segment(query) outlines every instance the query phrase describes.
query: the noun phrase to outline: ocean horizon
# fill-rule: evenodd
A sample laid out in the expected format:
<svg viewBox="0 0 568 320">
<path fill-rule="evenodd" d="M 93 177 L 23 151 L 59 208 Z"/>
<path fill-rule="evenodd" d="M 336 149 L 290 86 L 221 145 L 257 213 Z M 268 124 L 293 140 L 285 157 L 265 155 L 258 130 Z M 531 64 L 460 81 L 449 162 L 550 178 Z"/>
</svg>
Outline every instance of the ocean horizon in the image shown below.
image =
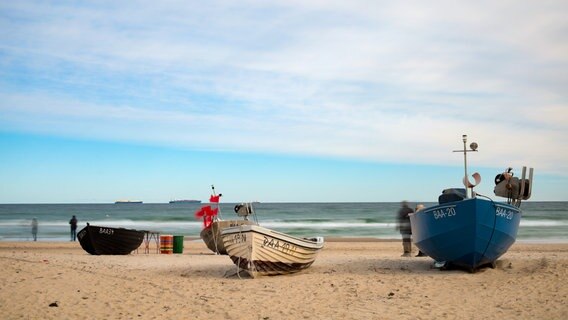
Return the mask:
<svg viewBox="0 0 568 320">
<path fill-rule="evenodd" d="M 39 222 L 38 241 L 69 241 L 69 221 L 72 215 L 76 215 L 79 221 L 78 231 L 88 224 L 94 225 L 156 231 L 162 234 L 182 235 L 188 237 L 198 237 L 203 224 L 193 216 L 195 211 L 209 203 L 134 203 L 130 204 L 98 203 L 93 204 L 77 203 L 75 204 L 0 204 L 0 241 L 31 241 L 31 220 L 35 217 Z M 396 229 L 396 213 L 400 206 L 400 202 L 359 202 L 285 203 L 255 203 L 254 207 L 258 223 L 268 228 L 298 236 L 307 237 L 318 236 L 340 238 L 356 238 L 401 239 Z M 520 206 L 523 212 L 517 239 L 523 242 L 568 242 L 568 201 L 527 201 Z M 220 216 L 224 219 L 238 219 L 233 209 L 237 203 L 220 203 Z M 423 202 L 428 207 L 436 203 Z"/>
</svg>

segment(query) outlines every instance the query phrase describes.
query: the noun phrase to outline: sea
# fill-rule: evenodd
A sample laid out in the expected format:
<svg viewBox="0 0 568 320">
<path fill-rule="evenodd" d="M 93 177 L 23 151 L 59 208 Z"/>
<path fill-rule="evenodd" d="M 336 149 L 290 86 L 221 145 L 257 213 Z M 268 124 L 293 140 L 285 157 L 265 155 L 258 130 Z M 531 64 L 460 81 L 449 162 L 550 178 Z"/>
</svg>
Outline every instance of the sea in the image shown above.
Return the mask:
<svg viewBox="0 0 568 320">
<path fill-rule="evenodd" d="M 79 221 L 78 231 L 87 224 L 114 227 L 155 231 L 165 234 L 179 235 L 198 238 L 203 225 L 202 221 L 195 218 L 195 212 L 206 204 L 194 203 L 164 203 L 154 204 L 146 203 L 112 204 L 0 204 L 0 241 L 31 241 L 31 222 L 34 217 L 39 221 L 38 241 L 70 241 L 69 221 L 74 214 Z M 377 203 L 253 203 L 255 217 L 262 226 L 297 236 L 308 237 L 320 236 L 327 237 L 399 239 L 395 217 L 400 206 L 399 202 L 381 202 Z M 522 204 L 522 218 L 517 240 L 527 242 L 568 243 L 568 202 L 537 202 L 527 201 Z M 220 216 L 224 219 L 239 219 L 234 212 L 235 203 L 220 203 Z M 436 203 L 424 203 L 427 207 Z"/>
</svg>

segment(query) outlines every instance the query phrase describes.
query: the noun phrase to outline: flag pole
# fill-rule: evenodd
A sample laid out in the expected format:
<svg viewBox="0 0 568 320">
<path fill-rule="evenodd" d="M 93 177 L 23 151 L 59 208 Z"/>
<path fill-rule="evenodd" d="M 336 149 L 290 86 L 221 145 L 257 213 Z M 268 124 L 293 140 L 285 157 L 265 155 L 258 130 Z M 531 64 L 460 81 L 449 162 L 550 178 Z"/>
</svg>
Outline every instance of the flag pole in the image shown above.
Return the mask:
<svg viewBox="0 0 568 320">
<path fill-rule="evenodd" d="M 221 216 L 221 212 L 220 208 L 219 201 L 216 203 L 216 207 L 218 210 L 218 216 L 222 218 Z M 211 188 L 212 188 L 212 192 L 213 196 L 217 196 L 217 194 L 216 194 L 214 185 L 212 183 Z M 215 218 L 216 219 L 218 219 L 216 215 Z"/>
</svg>

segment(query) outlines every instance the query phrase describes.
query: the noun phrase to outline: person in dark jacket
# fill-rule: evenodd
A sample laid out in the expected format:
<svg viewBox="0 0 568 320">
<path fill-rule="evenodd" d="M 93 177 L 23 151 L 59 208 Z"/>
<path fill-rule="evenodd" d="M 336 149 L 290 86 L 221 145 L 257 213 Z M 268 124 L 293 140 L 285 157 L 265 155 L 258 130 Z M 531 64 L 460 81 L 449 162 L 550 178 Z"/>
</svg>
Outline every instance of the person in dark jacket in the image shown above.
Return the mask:
<svg viewBox="0 0 568 320">
<path fill-rule="evenodd" d="M 70 221 L 69 220 L 71 235 L 71 241 L 76 241 L 76 235 L 77 223 L 78 221 L 75 215 L 73 215 Z"/>
<path fill-rule="evenodd" d="M 410 257 L 412 248 L 411 241 L 411 236 L 412 232 L 411 231 L 410 219 L 409 214 L 414 212 L 409 206 L 407 201 L 401 201 L 401 207 L 398 212 L 397 217 L 397 223 L 398 221 L 397 227 L 399 231 L 402 236 L 403 250 L 402 257 Z"/>
</svg>

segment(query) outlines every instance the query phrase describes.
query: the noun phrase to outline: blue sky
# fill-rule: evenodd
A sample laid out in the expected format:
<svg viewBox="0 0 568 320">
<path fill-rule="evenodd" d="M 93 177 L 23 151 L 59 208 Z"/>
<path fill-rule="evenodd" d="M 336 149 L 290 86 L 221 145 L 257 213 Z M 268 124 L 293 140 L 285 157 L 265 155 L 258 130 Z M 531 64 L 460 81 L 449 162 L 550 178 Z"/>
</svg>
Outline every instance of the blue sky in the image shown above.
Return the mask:
<svg viewBox="0 0 568 320">
<path fill-rule="evenodd" d="M 492 196 L 494 175 L 511 165 L 518 173 L 522 164 L 536 168 L 533 200 L 568 200 L 568 150 L 565 143 L 568 131 L 568 4 L 564 1 L 480 1 L 476 2 L 452 1 L 238 1 L 99 1 L 85 5 L 72 1 L 4 1 L 0 3 L 0 107 L 0 203 L 53 202 L 110 202 L 120 199 L 138 199 L 148 202 L 165 202 L 173 198 L 207 199 L 211 183 L 231 202 L 244 201 L 435 201 L 442 188 L 459 186 L 463 173 L 461 155 L 450 152 L 462 147 L 461 134 L 480 144 L 479 152 L 469 156 L 470 172 L 479 171 L 484 179 L 477 191 Z"/>
</svg>

